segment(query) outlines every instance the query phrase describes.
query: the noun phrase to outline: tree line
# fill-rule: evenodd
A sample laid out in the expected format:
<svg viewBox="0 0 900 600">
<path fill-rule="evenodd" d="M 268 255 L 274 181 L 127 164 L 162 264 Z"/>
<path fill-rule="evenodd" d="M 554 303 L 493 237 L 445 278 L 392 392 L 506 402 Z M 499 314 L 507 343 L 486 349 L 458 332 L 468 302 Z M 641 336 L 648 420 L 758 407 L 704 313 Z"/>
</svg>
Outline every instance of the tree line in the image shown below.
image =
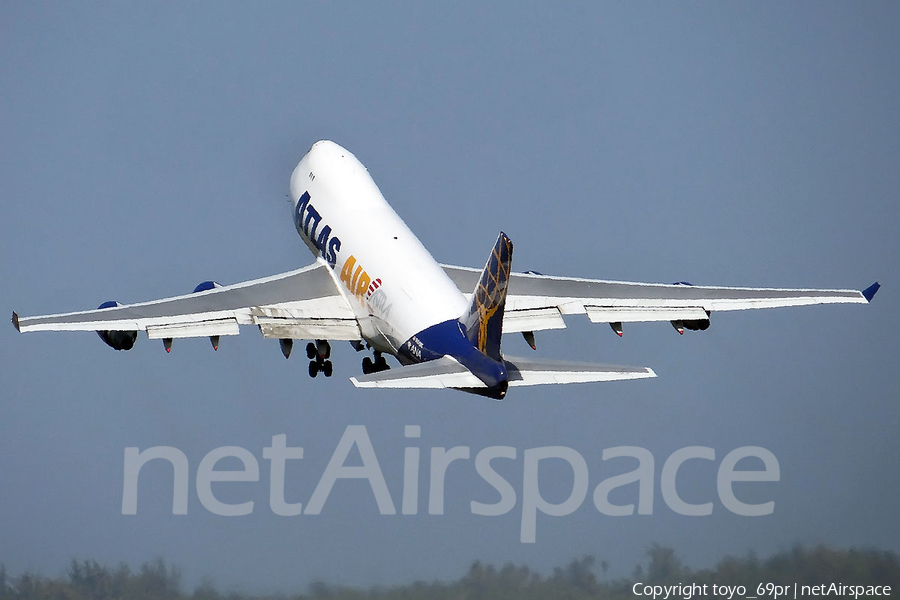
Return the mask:
<svg viewBox="0 0 900 600">
<path fill-rule="evenodd" d="M 188 592 L 183 584 L 181 570 L 159 558 L 134 569 L 123 563 L 112 568 L 92 560 L 72 560 L 66 573 L 57 577 L 48 577 L 27 571 L 12 577 L 0 562 L 0 600 L 382 600 L 565 600 L 636 599 L 632 588 L 637 582 L 645 585 L 704 584 L 709 585 L 745 586 L 749 595 L 755 595 L 758 584 L 813 585 L 836 583 L 848 585 L 891 585 L 893 596 L 900 587 L 900 560 L 895 552 L 872 549 L 834 549 L 824 546 L 809 547 L 797 546 L 762 559 L 751 553 L 741 557 L 728 556 L 711 568 L 693 570 L 684 565 L 672 548 L 655 544 L 648 548 L 646 565 L 637 565 L 629 577 L 611 579 L 607 577 L 609 562 L 589 556 L 577 559 L 545 576 L 526 567 L 507 564 L 499 568 L 476 560 L 461 579 L 450 582 L 415 582 L 411 584 L 363 589 L 319 582 L 312 583 L 304 593 L 263 596 L 221 591 L 207 578 Z"/>
</svg>

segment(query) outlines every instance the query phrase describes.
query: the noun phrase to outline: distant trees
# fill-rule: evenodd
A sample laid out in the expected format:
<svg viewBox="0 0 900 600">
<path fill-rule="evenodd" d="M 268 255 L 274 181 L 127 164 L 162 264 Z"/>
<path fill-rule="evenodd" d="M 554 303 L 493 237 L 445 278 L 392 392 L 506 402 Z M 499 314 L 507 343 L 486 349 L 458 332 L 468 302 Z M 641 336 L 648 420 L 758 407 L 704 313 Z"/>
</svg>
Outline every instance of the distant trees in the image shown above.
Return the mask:
<svg viewBox="0 0 900 600">
<path fill-rule="evenodd" d="M 454 582 L 421 582 L 388 588 L 358 589 L 318 582 L 311 585 L 305 595 L 283 596 L 256 596 L 219 592 L 207 577 L 190 593 L 183 592 L 181 570 L 159 559 L 143 564 L 136 572 L 123 563 L 112 569 L 93 560 L 72 560 L 65 577 L 49 578 L 27 572 L 12 577 L 0 563 L 0 600 L 249 600 L 253 598 L 260 600 L 421 600 L 636 600 L 631 587 L 637 582 L 652 585 L 686 583 L 730 585 L 744 585 L 753 592 L 759 583 L 814 585 L 833 582 L 848 585 L 892 585 L 895 593 L 900 586 L 900 560 L 896 553 L 878 550 L 837 550 L 822 546 L 811 548 L 797 546 L 761 561 L 753 552 L 743 557 L 726 557 L 712 568 L 693 571 L 685 566 L 672 548 L 653 544 L 647 551 L 648 563 L 635 568 L 632 577 L 608 581 L 605 576 L 610 566 L 606 560 L 597 561 L 593 556 L 584 556 L 544 577 L 525 566 L 505 565 L 499 569 L 476 560 L 462 578 Z M 604 576 L 601 581 L 595 573 L 598 567 Z"/>
<path fill-rule="evenodd" d="M 647 551 L 647 555 L 650 560 L 647 572 L 647 582 L 654 584 L 676 581 L 681 580 L 684 573 L 681 561 L 676 555 L 674 549 L 654 543 Z"/>
<path fill-rule="evenodd" d="M 4 566 L 0 563 L 0 600 L 179 600 L 185 597 L 181 591 L 181 574 L 177 568 L 169 566 L 161 559 L 146 563 L 135 573 L 123 562 L 114 570 L 93 560 L 80 561 L 72 559 L 65 578 L 52 579 L 26 572 L 17 577 L 9 577 Z"/>
</svg>

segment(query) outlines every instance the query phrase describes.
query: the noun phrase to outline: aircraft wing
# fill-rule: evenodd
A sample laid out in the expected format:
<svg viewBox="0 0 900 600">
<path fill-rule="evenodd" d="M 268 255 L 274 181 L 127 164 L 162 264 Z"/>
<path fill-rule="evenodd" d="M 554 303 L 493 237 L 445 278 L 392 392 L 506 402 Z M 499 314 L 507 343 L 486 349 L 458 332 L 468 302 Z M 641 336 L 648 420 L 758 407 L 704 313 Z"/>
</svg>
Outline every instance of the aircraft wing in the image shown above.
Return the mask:
<svg viewBox="0 0 900 600">
<path fill-rule="evenodd" d="M 146 331 L 150 339 L 232 335 L 239 334 L 239 325 L 257 325 L 265 337 L 303 339 L 362 340 L 356 316 L 331 277 L 324 263 L 317 262 L 305 268 L 260 279 L 164 299 L 101 309 L 33 317 L 20 317 L 13 312 L 13 323 L 20 332 L 72 330 Z"/>
<path fill-rule="evenodd" d="M 504 357 L 510 386 L 522 386 L 623 380 L 656 377 L 652 369 L 645 367 L 632 367 L 512 357 Z M 485 384 L 456 360 L 447 356 L 436 360 L 406 366 L 350 379 L 356 387 L 399 388 L 436 388 L 469 389 L 486 388 Z"/>
<path fill-rule="evenodd" d="M 503 326 L 504 333 L 564 328 L 563 314 L 586 314 L 592 322 L 616 324 L 627 322 L 660 321 L 707 323 L 711 312 L 835 303 L 865 303 L 870 301 L 880 286 L 877 282 L 865 290 L 788 289 L 699 286 L 688 284 L 651 284 L 550 276 L 528 273 L 512 273 L 509 282 Z M 446 273 L 465 294 L 474 289 L 480 274 L 480 270 L 442 264 Z"/>
</svg>

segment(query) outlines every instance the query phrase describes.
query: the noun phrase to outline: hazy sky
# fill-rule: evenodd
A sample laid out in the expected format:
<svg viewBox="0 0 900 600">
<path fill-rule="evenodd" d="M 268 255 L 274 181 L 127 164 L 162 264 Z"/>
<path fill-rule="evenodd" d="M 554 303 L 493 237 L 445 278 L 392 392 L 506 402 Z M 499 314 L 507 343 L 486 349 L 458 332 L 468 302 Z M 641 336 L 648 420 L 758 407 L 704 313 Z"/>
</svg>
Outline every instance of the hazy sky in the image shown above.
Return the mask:
<svg viewBox="0 0 900 600">
<path fill-rule="evenodd" d="M 885 287 L 871 306 L 844 305 L 713 315 L 710 330 L 678 336 L 667 323 L 626 326 L 624 339 L 582 317 L 568 318 L 569 329 L 537 335 L 539 356 L 652 366 L 659 379 L 605 384 L 514 389 L 502 403 L 453 392 L 355 390 L 349 381 L 363 358 L 342 342 L 334 347 L 335 378 L 309 380 L 302 349 L 286 362 L 275 343 L 248 327 L 213 352 L 207 340 L 177 340 L 170 356 L 143 335 L 132 352 L 114 352 L 89 333 L 17 335 L 11 326 L 0 327 L 0 558 L 14 574 L 28 568 L 56 575 L 72 557 L 136 564 L 160 555 L 183 567 L 189 584 L 206 574 L 222 584 L 250 589 L 296 589 L 315 578 L 364 585 L 461 576 L 473 560 L 525 563 L 544 571 L 588 552 L 611 562 L 612 575 L 629 573 L 652 541 L 674 546 L 691 566 L 705 566 L 727 553 L 772 552 L 798 542 L 900 549 L 898 401 L 898 191 L 900 187 L 900 7 L 897 3 L 607 4 L 451 3 L 29 3 L 0 1 L 0 309 L 30 315 L 93 308 L 105 300 L 132 302 L 185 293 L 207 278 L 230 284 L 303 266 L 313 259 L 292 226 L 285 199 L 291 169 L 317 139 L 333 139 L 357 154 L 398 213 L 440 261 L 481 267 L 500 228 L 516 243 L 514 268 L 554 274 L 650 281 L 764 286 L 864 287 L 878 278 Z M 568 517 L 538 517 L 536 544 L 519 543 L 521 504 L 500 518 L 471 515 L 469 501 L 495 502 L 497 495 L 466 460 L 447 470 L 445 515 L 427 515 L 428 458 L 431 447 L 513 445 L 518 458 L 493 464 L 521 495 L 524 450 L 549 445 L 569 446 L 585 456 L 592 478 L 584 505 Z M 339 481 L 320 516 L 277 517 L 269 508 L 269 467 L 261 452 L 278 433 L 306 453 L 287 470 L 287 500 L 306 503 L 347 425 L 365 425 L 399 512 L 407 443 L 423 449 L 418 516 L 381 516 L 366 481 Z M 600 460 L 603 449 L 624 445 L 647 448 L 656 460 L 654 514 L 611 518 L 595 510 L 590 494 L 602 479 L 632 470 L 632 463 Z M 751 519 L 730 514 L 717 498 L 716 469 L 727 452 L 746 444 L 768 448 L 780 461 L 781 481 L 735 488 L 746 501 L 776 501 L 773 515 Z M 214 516 L 202 506 L 192 486 L 202 457 L 219 446 L 246 447 L 260 463 L 259 482 L 215 484 L 217 497 L 228 502 L 256 501 L 252 516 Z M 142 472 L 137 516 L 121 515 L 124 447 L 180 448 L 191 462 L 189 514 L 172 515 L 170 467 L 151 463 Z M 677 490 L 686 501 L 715 503 L 711 517 L 676 515 L 661 498 L 658 475 L 668 455 L 685 446 L 712 446 L 717 460 L 685 462 Z M 572 471 L 559 461 L 541 466 L 541 493 L 555 503 L 569 495 Z M 503 340 L 508 355 L 530 353 L 519 335 Z M 638 500 L 634 484 L 612 496 L 621 505 Z M 421 425 L 420 440 L 404 439 L 404 425 Z"/>
</svg>

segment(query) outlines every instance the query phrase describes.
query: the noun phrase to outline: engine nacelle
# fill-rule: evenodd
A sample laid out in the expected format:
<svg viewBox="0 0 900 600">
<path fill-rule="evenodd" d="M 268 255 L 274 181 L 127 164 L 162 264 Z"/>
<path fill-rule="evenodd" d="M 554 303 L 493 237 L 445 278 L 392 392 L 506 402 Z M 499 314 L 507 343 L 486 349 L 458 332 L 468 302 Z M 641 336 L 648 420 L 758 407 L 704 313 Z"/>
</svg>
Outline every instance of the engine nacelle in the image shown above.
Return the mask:
<svg viewBox="0 0 900 600">
<path fill-rule="evenodd" d="M 684 329 L 695 331 L 704 331 L 709 328 L 710 322 L 709 318 L 705 319 L 687 320 L 672 321 L 672 325 L 682 334 Z M 688 286 L 694 287 L 692 283 L 685 281 L 678 281 L 680 282 L 675 282 L 671 285 Z M 709 317 L 710 312 L 706 310 L 707 317 Z"/>
<path fill-rule="evenodd" d="M 193 291 L 193 293 L 196 293 L 222 287 L 218 282 L 212 281 L 204 281 L 196 286 Z"/>
<path fill-rule="evenodd" d="M 684 328 L 694 331 L 704 331 L 709 328 L 710 324 L 710 320 L 708 319 L 686 320 L 682 321 Z"/>
<path fill-rule="evenodd" d="M 133 347 L 138 335 L 138 331 L 118 331 L 107 330 L 103 331 L 96 331 L 101 340 L 110 347 L 116 350 L 129 350 Z M 113 308 L 121 305 L 115 301 L 108 301 L 100 305 L 97 309 Z"/>
</svg>

